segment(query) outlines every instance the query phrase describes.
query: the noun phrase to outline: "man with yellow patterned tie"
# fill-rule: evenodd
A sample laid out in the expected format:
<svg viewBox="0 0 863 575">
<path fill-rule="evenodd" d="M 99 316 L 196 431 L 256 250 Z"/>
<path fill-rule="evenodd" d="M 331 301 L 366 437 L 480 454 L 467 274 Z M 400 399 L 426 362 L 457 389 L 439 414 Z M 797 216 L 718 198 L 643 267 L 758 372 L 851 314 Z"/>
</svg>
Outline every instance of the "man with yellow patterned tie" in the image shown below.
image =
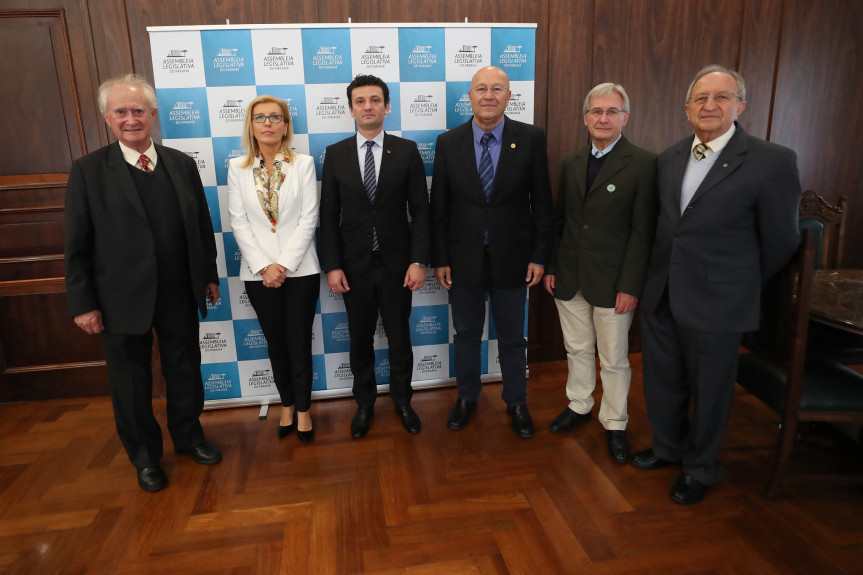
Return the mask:
<svg viewBox="0 0 863 575">
<path fill-rule="evenodd" d="M 745 108 L 745 84 L 740 74 L 715 64 L 699 71 L 688 90 L 684 109 L 695 133 L 661 153 L 658 162 L 658 182 L 660 209 L 655 240 L 642 298 L 644 387 L 649 419 L 654 432 L 651 448 L 632 455 L 632 464 L 643 469 L 655 469 L 672 464 L 682 465 L 682 471 L 670 493 L 671 499 L 680 504 L 696 503 L 705 497 L 708 487 L 718 481 L 723 470 L 717 456 L 733 397 L 741 334 L 759 327 L 760 294 L 762 285 L 786 264 L 799 243 L 797 212 L 801 188 L 794 151 L 748 135 L 736 121 Z"/>
</svg>

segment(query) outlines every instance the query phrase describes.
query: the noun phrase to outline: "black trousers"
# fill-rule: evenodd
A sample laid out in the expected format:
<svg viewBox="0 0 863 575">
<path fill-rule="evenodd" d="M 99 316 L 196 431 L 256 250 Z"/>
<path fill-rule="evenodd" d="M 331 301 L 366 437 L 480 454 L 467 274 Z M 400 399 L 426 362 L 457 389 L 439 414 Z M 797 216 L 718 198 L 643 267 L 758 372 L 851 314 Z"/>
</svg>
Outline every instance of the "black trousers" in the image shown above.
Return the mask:
<svg viewBox="0 0 863 575">
<path fill-rule="evenodd" d="M 320 287 L 320 274 L 287 278 L 279 288 L 265 288 L 262 281 L 245 281 L 246 292 L 255 311 L 268 344 L 268 352 L 275 382 L 283 407 L 295 405 L 298 411 L 306 412 L 310 409 L 313 380 L 312 351 L 312 328 Z"/>
<path fill-rule="evenodd" d="M 352 390 L 358 405 L 372 406 L 377 398 L 377 386 L 374 370 L 375 359 L 374 338 L 379 313 L 387 336 L 390 368 L 390 393 L 396 406 L 409 405 L 412 397 L 413 355 L 409 326 L 413 292 L 404 285 L 404 273 L 395 274 L 387 269 L 378 255 L 373 255 L 372 264 L 367 274 L 348 276 L 350 290 L 343 295 L 348 318 L 350 339 L 349 357 L 354 380 Z"/>
<path fill-rule="evenodd" d="M 654 433 L 651 445 L 658 456 L 669 461 L 681 461 L 684 472 L 708 486 L 717 483 L 724 469 L 718 459 L 718 453 L 731 408 L 737 372 L 741 334 L 705 332 L 684 327 L 678 323 L 672 314 L 667 289 L 657 309 L 642 316 L 644 390 L 649 420 Z"/>
<path fill-rule="evenodd" d="M 153 320 L 153 327 L 157 335 L 163 375 L 166 381 L 167 425 L 175 448 L 194 448 L 204 442 L 205 438 L 199 419 L 204 403 L 203 383 L 200 370 L 201 358 L 199 343 L 198 311 L 188 286 L 160 289 Z M 131 462 L 136 468 L 141 469 L 157 465 L 163 453 L 162 432 L 152 410 L 152 360 L 153 330 L 139 335 L 118 334 L 106 332 L 102 334 L 117 432 Z"/>
</svg>

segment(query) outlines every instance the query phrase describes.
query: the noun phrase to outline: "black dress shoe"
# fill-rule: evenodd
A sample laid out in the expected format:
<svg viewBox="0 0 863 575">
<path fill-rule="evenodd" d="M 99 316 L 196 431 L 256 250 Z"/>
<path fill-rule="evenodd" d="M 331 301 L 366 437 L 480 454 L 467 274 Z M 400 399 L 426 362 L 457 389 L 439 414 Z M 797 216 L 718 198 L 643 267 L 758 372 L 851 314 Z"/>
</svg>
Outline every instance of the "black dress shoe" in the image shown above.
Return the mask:
<svg viewBox="0 0 863 575">
<path fill-rule="evenodd" d="M 293 433 L 296 426 L 296 422 L 286 426 L 278 425 L 277 430 L 277 434 L 280 439 L 288 436 Z"/>
<path fill-rule="evenodd" d="M 302 431 L 297 428 L 297 435 L 301 442 L 305 444 L 309 444 L 314 438 L 315 434 L 314 428 L 307 431 Z"/>
<path fill-rule="evenodd" d="M 526 404 L 520 404 L 513 406 L 507 406 L 507 412 L 512 418 L 511 427 L 515 434 L 522 438 L 532 438 L 534 435 L 534 425 Z"/>
<path fill-rule="evenodd" d="M 608 450 L 612 458 L 616 463 L 625 464 L 629 460 L 631 449 L 625 430 L 606 430 Z"/>
<path fill-rule="evenodd" d="M 175 448 L 175 452 L 181 455 L 189 456 L 197 463 L 205 465 L 214 465 L 219 463 L 222 459 L 222 454 L 218 447 L 208 442 L 205 442 L 194 448 Z"/>
<path fill-rule="evenodd" d="M 166 487 L 168 482 L 165 473 L 159 465 L 145 468 L 137 471 L 137 478 L 139 486 L 145 491 L 150 492 L 156 492 Z"/>
<path fill-rule="evenodd" d="M 421 423 L 419 417 L 410 405 L 405 406 L 396 406 L 395 413 L 401 418 L 402 424 L 405 430 L 412 434 L 418 434 L 421 430 Z"/>
<path fill-rule="evenodd" d="M 471 413 L 477 409 L 477 400 L 472 401 L 458 398 L 454 406 L 448 415 L 447 426 L 449 430 L 460 430 L 465 428 L 469 421 Z"/>
<path fill-rule="evenodd" d="M 630 460 L 633 465 L 641 469 L 648 470 L 656 470 L 676 463 L 662 458 L 657 455 L 652 448 L 635 453 L 632 455 Z"/>
<path fill-rule="evenodd" d="M 359 439 L 365 436 L 369 429 L 371 420 L 374 414 L 374 410 L 373 406 L 364 406 L 360 405 L 357 409 L 356 413 L 351 423 L 351 434 L 354 439 Z"/>
<path fill-rule="evenodd" d="M 554 433 L 564 433 L 572 430 L 579 425 L 588 421 L 591 417 L 591 413 L 580 414 L 567 407 L 553 421 L 549 426 L 549 430 Z"/>
<path fill-rule="evenodd" d="M 679 476 L 671 490 L 670 495 L 671 500 L 682 505 L 688 505 L 697 503 L 705 498 L 708 486 L 702 483 L 685 473 Z"/>
</svg>

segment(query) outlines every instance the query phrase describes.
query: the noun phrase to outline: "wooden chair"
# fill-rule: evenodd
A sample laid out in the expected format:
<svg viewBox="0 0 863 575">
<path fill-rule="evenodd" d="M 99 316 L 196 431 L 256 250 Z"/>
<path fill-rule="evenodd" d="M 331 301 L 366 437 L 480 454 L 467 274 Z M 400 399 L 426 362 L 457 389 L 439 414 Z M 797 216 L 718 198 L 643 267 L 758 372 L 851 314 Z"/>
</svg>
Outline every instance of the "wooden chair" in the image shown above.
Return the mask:
<svg viewBox="0 0 863 575">
<path fill-rule="evenodd" d="M 844 484 L 863 483 L 863 476 L 812 474 L 787 476 L 799 422 L 823 421 L 828 422 L 863 421 L 863 375 L 834 360 L 818 356 L 807 357 L 807 337 L 814 271 L 814 233 L 804 229 L 801 245 L 793 259 L 779 275 L 766 285 L 763 297 L 763 312 L 760 330 L 744 336 L 743 345 L 749 352 L 741 354 L 738 372 L 738 383 L 781 415 L 781 431 L 774 466 L 765 494 L 768 499 L 774 497 L 783 482 L 824 482 Z"/>
<path fill-rule="evenodd" d="M 832 205 L 821 196 L 811 190 L 807 190 L 802 194 L 799 206 L 799 215 L 800 229 L 811 229 L 815 231 L 815 242 L 816 246 L 815 269 L 834 269 L 842 267 L 844 247 L 847 206 L 847 197 L 839 197 L 838 205 Z"/>
</svg>

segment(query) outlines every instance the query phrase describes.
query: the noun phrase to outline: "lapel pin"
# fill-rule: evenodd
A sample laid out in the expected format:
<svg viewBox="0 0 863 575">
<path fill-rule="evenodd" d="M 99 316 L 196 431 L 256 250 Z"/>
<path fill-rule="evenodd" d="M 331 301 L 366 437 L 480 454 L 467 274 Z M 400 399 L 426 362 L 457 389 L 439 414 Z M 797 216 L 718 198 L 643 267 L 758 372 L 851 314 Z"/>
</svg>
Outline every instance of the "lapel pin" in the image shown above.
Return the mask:
<svg viewBox="0 0 863 575">
<path fill-rule="evenodd" d="M 609 184 L 606 189 L 607 189 L 608 192 L 614 192 L 616 189 L 615 185 L 611 184 Z"/>
<path fill-rule="evenodd" d="M 516 144 L 515 143 L 511 143 L 511 148 L 514 149 L 516 148 Z"/>
<path fill-rule="evenodd" d="M 724 167 L 728 167 L 728 163 L 724 163 L 723 166 Z"/>
</svg>

